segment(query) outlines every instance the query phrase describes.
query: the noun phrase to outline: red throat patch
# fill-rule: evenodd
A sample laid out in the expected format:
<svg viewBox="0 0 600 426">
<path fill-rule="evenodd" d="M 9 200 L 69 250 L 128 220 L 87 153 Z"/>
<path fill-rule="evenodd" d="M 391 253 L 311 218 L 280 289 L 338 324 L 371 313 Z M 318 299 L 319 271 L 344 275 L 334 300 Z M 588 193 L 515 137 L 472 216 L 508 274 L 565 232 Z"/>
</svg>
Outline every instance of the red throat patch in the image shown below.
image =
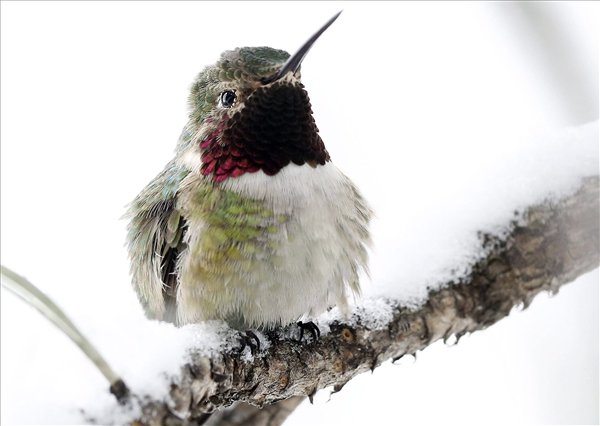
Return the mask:
<svg viewBox="0 0 600 426">
<path fill-rule="evenodd" d="M 230 177 L 236 177 L 248 172 L 255 172 L 259 170 L 258 166 L 250 164 L 250 162 L 239 149 L 227 143 L 223 139 L 223 134 L 229 120 L 230 119 L 226 118 L 217 125 L 217 127 L 200 143 L 202 164 L 201 169 L 201 173 L 206 176 L 213 175 L 215 182 L 221 182 Z"/>
<path fill-rule="evenodd" d="M 230 177 L 236 177 L 261 170 L 268 175 L 274 175 L 290 163 L 301 165 L 307 163 L 314 167 L 325 164 L 330 158 L 320 137 L 314 120 L 308 95 L 301 84 L 282 83 L 257 89 L 245 102 L 244 108 L 229 117 L 226 113 L 214 130 L 200 143 L 202 164 L 201 173 L 206 176 L 213 176 L 214 181 L 221 182 Z"/>
</svg>

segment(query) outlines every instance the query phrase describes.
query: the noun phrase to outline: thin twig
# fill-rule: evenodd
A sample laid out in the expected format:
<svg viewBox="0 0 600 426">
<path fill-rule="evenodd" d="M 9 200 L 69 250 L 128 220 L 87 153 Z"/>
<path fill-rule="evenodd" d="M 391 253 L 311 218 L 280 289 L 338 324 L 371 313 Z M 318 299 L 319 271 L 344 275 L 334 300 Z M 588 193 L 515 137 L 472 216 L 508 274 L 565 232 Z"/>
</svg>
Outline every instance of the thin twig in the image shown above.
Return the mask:
<svg viewBox="0 0 600 426">
<path fill-rule="evenodd" d="M 25 278 L 19 275 L 5 266 L 0 266 L 2 282 L 2 286 L 16 295 L 28 304 L 37 310 L 70 338 L 83 352 L 92 362 L 109 382 L 110 386 L 110 392 L 116 397 L 119 402 L 124 402 L 128 399 L 129 391 L 122 379 L 118 376 L 92 344 L 79 330 L 60 308 L 45 294 Z"/>
</svg>

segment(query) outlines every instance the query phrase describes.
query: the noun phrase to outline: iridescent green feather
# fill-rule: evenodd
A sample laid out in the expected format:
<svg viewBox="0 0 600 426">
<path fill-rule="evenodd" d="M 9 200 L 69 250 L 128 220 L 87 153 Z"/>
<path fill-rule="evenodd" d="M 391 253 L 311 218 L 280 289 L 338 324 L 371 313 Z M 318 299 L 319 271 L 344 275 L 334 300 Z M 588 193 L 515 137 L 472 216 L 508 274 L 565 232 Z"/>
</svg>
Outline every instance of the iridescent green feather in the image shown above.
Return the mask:
<svg viewBox="0 0 600 426">
<path fill-rule="evenodd" d="M 275 224 L 285 222 L 285 215 L 277 215 L 265 206 L 263 202 L 246 198 L 232 191 L 219 188 L 210 184 L 206 184 L 197 190 L 192 198 L 190 207 L 187 212 L 191 220 L 196 219 L 205 224 L 205 228 L 196 245 L 190 248 L 190 255 L 197 260 L 200 275 L 211 274 L 222 274 L 232 266 L 239 270 L 246 263 L 242 260 L 272 255 L 273 246 L 264 244 L 271 234 L 278 229 Z M 237 265 L 225 265 L 229 262 Z"/>
<path fill-rule="evenodd" d="M 235 306 L 234 302 L 228 303 L 228 299 L 234 300 L 237 283 L 253 284 L 246 281 L 255 268 L 277 263 L 281 225 L 290 220 L 287 216 L 273 212 L 263 201 L 246 198 L 237 193 L 209 183 L 204 183 L 194 189 L 185 204 L 184 212 L 190 224 L 202 224 L 202 231 L 189 244 L 183 280 L 186 282 L 186 291 L 191 291 L 195 288 L 206 296 L 198 299 L 199 307 L 204 316 L 208 318 L 220 316 L 219 310 L 224 306 Z M 235 319 L 229 318 L 229 323 L 235 323 Z M 231 282 L 236 284 L 228 287 Z M 219 300 L 213 300 L 217 295 Z"/>
<path fill-rule="evenodd" d="M 219 92 L 213 88 L 222 83 L 230 81 L 245 82 L 255 82 L 275 72 L 289 57 L 288 52 L 267 47 L 250 48 L 246 47 L 224 52 L 219 60 L 215 65 L 207 67 L 198 75 L 192 86 L 188 101 L 190 108 L 190 122 L 199 124 L 203 122 L 213 109 Z"/>
</svg>

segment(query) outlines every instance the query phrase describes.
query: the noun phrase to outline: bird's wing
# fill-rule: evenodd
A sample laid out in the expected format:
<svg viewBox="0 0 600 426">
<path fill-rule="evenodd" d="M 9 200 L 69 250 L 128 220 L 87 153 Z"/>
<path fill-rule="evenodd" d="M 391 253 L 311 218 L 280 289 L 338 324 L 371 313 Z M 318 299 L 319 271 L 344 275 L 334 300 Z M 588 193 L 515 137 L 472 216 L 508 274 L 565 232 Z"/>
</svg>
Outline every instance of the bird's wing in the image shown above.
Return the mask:
<svg viewBox="0 0 600 426">
<path fill-rule="evenodd" d="M 169 163 L 165 168 L 136 198 L 130 205 L 126 216 L 130 219 L 128 227 L 128 245 L 133 285 L 148 317 L 176 323 L 176 293 L 178 280 L 177 271 L 177 262 L 180 255 L 186 248 L 184 238 L 187 227 L 186 222 L 177 208 L 177 196 L 181 182 L 189 172 L 179 168 L 173 163 Z"/>
</svg>

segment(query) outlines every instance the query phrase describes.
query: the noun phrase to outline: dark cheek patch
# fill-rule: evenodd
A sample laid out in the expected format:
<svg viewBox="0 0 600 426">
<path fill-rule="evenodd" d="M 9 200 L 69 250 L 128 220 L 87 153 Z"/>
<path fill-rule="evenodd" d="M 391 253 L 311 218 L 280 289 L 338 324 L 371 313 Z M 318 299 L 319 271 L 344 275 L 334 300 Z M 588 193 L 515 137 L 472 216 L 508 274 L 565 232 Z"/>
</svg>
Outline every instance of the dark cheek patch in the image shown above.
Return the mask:
<svg viewBox="0 0 600 426">
<path fill-rule="evenodd" d="M 200 143 L 202 163 L 201 171 L 202 175 L 212 175 L 215 182 L 221 182 L 228 178 L 262 170 L 268 175 L 274 175 L 291 162 L 298 165 L 308 163 L 315 166 L 325 164 L 330 158 L 318 133 L 318 129 L 314 121 L 308 95 L 301 85 L 294 85 L 287 83 L 280 83 L 267 88 L 261 88 L 248 98 L 242 111 L 220 122 L 215 130 Z"/>
</svg>

